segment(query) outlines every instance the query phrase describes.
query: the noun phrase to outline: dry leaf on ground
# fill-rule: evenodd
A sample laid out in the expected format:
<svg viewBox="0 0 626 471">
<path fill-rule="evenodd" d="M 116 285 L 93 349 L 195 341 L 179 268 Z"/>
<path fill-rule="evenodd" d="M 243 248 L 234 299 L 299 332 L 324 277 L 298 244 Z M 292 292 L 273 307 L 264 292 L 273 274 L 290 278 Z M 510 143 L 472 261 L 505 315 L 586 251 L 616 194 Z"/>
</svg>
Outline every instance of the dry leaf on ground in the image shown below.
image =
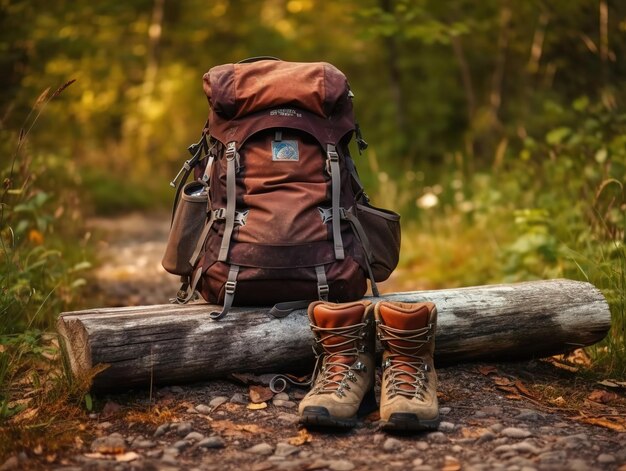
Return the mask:
<svg viewBox="0 0 626 471">
<path fill-rule="evenodd" d="M 487 376 L 490 374 L 494 373 L 494 374 L 498 372 L 498 370 L 495 366 L 485 365 L 487 366 L 482 366 L 478 367 L 478 370 L 482 375 Z"/>
<path fill-rule="evenodd" d="M 266 409 L 268 406 L 266 402 L 257 403 L 253 402 L 252 402 L 247 405 L 247 409 L 252 410 L 257 410 Z"/>
<path fill-rule="evenodd" d="M 132 452 L 127 452 L 123 454 L 117 455 L 115 457 L 116 461 L 121 462 L 128 462 L 133 461 L 141 457 L 140 456 L 140 455 L 136 453 L 131 451 Z"/>
<path fill-rule="evenodd" d="M 313 436 L 305 429 L 300 429 L 297 436 L 292 437 L 287 440 L 290 445 L 296 446 L 300 446 L 306 443 L 310 443 L 313 439 Z"/>
<path fill-rule="evenodd" d="M 586 417 L 580 416 L 573 419 L 587 423 L 599 426 L 613 430 L 617 432 L 626 432 L 626 421 L 624 418 L 620 417 L 607 418 L 603 417 Z"/>
<path fill-rule="evenodd" d="M 587 398 L 588 400 L 602 404 L 607 404 L 611 402 L 615 401 L 619 399 L 618 395 L 612 392 L 601 390 L 593 390 Z"/>
<path fill-rule="evenodd" d="M 254 403 L 262 403 L 268 401 L 272 399 L 274 395 L 272 391 L 268 388 L 262 386 L 254 385 L 249 386 L 249 394 L 250 400 Z"/>
</svg>

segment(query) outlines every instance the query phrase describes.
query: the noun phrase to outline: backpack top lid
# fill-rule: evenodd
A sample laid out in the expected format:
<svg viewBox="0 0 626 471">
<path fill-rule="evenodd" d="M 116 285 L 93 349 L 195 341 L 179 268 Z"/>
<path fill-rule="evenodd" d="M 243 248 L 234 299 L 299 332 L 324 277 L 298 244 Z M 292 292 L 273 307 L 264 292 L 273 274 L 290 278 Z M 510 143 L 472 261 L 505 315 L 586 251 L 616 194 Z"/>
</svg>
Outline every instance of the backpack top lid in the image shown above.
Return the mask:
<svg viewBox="0 0 626 471">
<path fill-rule="evenodd" d="M 261 60 L 255 62 L 222 65 L 211 68 L 203 77 L 203 87 L 213 111 L 225 119 L 235 119 L 257 111 L 283 105 L 290 105 L 316 114 L 324 118 L 332 116 L 348 98 L 349 87 L 345 75 L 331 64 L 323 62 L 304 63 L 268 60 Z"/>
</svg>

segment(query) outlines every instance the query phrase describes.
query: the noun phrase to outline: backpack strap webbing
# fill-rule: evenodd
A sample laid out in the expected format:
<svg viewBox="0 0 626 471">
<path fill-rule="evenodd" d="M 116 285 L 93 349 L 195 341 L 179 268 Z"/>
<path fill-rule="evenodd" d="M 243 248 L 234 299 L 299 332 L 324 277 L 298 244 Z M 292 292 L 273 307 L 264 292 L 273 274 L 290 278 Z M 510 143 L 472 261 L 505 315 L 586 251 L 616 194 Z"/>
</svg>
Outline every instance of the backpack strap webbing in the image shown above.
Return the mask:
<svg viewBox="0 0 626 471">
<path fill-rule="evenodd" d="M 225 288 L 224 303 L 221 311 L 213 311 L 209 313 L 210 318 L 214 320 L 220 319 L 226 315 L 229 311 L 233 305 L 237 282 L 237 279 L 240 267 L 237 265 L 232 264 L 230 267 L 227 280 L 225 284 Z"/>
<path fill-rule="evenodd" d="M 335 145 L 327 144 L 327 154 L 329 167 L 329 171 L 331 176 L 331 190 L 332 212 L 332 228 L 334 245 L 335 257 L 338 260 L 342 260 L 345 258 L 342 238 L 341 233 L 340 200 L 340 174 L 339 157 Z"/>
<path fill-rule="evenodd" d="M 379 293 L 373 274 L 371 266 L 373 259 L 373 250 L 368 237 L 362 225 L 357 217 L 350 211 L 342 211 L 342 217 L 349 222 L 358 240 L 360 241 L 365 253 L 365 260 L 369 278 L 371 283 L 371 288 L 373 296 L 378 297 Z"/>
<path fill-rule="evenodd" d="M 236 164 L 237 154 L 235 141 L 232 141 L 227 144 L 225 155 L 227 165 L 226 174 L 226 191 L 227 201 L 224 232 L 219 253 L 217 260 L 224 262 L 227 260 L 231 237 L 233 232 L 235 219 L 236 201 Z"/>
</svg>

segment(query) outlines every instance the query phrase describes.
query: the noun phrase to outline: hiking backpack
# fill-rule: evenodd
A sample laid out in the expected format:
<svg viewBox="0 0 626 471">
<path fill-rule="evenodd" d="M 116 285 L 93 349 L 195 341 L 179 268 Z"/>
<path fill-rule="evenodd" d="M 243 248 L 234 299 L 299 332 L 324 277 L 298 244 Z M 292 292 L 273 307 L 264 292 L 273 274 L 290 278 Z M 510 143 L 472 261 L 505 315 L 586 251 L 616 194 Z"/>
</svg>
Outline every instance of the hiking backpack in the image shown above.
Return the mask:
<svg viewBox="0 0 626 471">
<path fill-rule="evenodd" d="M 376 282 L 386 280 L 397 265 L 400 245 L 399 215 L 370 205 L 347 147 L 354 133 L 360 154 L 367 146 L 353 117 L 352 94 L 345 75 L 329 63 L 295 63 L 265 57 L 212 67 L 203 77 L 203 85 L 211 110 L 200 141 L 189 148 L 191 156 L 172 183 L 177 188 L 170 232 L 162 264 L 167 271 L 182 277 L 183 285 L 173 302 L 187 303 L 198 291 L 207 302 L 224 306 L 209 315 L 218 320 L 234 305 L 275 305 L 270 314 L 281 317 L 315 299 L 343 302 L 361 299 L 367 290 L 367 278 L 371 281 L 372 292 L 377 296 Z M 193 171 L 193 181 L 185 183 Z"/>
</svg>

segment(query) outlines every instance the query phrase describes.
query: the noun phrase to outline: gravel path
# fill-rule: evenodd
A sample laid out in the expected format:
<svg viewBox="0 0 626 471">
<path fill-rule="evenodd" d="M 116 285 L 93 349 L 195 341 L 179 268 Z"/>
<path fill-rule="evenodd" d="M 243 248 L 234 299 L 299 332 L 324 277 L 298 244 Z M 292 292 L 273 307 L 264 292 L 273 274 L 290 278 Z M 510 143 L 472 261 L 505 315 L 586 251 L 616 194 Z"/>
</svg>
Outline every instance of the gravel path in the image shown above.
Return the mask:
<svg viewBox="0 0 626 471">
<path fill-rule="evenodd" d="M 459 365 L 438 369 L 442 421 L 438 431 L 413 435 L 391 435 L 380 431 L 377 413 L 370 415 L 353 430 L 342 433 L 308 431 L 297 424 L 297 403 L 306 391 L 294 388 L 274 396 L 267 387 L 268 376 L 241 375 L 227 380 L 163 387 L 152 392 L 140 391 L 98 398 L 98 412 L 91 414 L 85 425 L 91 437 L 60 459 L 52 469 L 75 470 L 334 470 L 496 470 L 519 471 L 544 470 L 626 470 L 626 434 L 618 432 L 626 414 L 625 389 L 609 388 L 543 361 L 531 361 L 519 363 Z M 176 281 L 160 269 L 160 260 L 167 231 L 167 216 L 152 218 L 136 215 L 120 219 L 94 221 L 94 227 L 115 229 L 110 240 L 102 245 L 102 254 L 107 261 L 96 273 L 95 283 L 107 305 L 138 304 L 164 302 L 176 288 Z M 12 456 L 0 469 L 27 469 L 28 462 Z"/>
</svg>

